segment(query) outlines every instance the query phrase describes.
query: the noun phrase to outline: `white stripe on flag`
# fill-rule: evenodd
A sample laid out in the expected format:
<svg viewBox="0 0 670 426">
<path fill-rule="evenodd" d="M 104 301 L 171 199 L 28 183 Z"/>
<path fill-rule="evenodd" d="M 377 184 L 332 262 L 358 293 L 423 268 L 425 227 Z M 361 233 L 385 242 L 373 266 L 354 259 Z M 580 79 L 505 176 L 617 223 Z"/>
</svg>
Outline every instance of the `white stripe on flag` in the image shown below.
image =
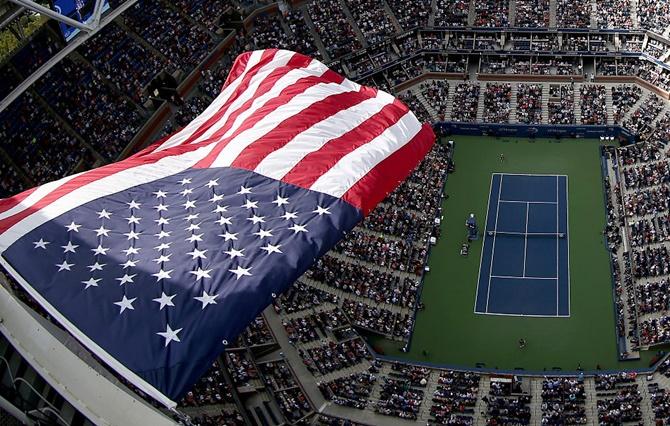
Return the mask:
<svg viewBox="0 0 670 426">
<path fill-rule="evenodd" d="M 357 92 L 361 86 L 349 80 L 345 80 L 341 83 L 320 83 L 309 88 L 299 95 L 290 100 L 290 101 L 259 121 L 251 128 L 240 133 L 230 141 L 220 153 L 210 167 L 223 167 L 230 166 L 233 162 L 243 150 L 269 133 L 281 123 L 285 120 L 296 116 L 305 110 L 309 109 L 314 104 L 330 96 L 348 92 Z"/>
<path fill-rule="evenodd" d="M 412 113 L 408 112 L 396 123 L 387 129 L 380 135 L 371 141 L 359 147 L 343 157 L 327 172 L 319 177 L 309 189 L 325 193 L 339 198 L 344 194 L 363 177 L 381 162 L 408 143 L 421 130 L 422 125 Z"/>
<path fill-rule="evenodd" d="M 222 105 L 225 104 L 240 84 L 244 77 L 261 59 L 263 53 L 262 49 L 252 52 L 248 61 L 242 74 L 229 85 L 201 114 L 181 130 L 173 135 L 165 142 L 155 149 L 155 151 L 161 151 L 180 144 L 187 140 L 198 128 L 219 111 Z M 39 202 L 44 197 L 78 175 L 72 175 L 61 179 L 44 184 L 37 189 L 19 204 L 0 214 L 0 220 L 15 215 Z M 278 51 L 277 54 L 282 53 L 284 57 L 293 52 L 285 51 Z M 276 66 L 275 62 L 271 61 L 267 66 Z"/>
<path fill-rule="evenodd" d="M 265 176 L 275 179 L 280 180 L 290 171 L 307 155 L 320 149 L 330 141 L 337 138 L 358 127 L 368 119 L 380 111 L 386 106 L 394 103 L 394 96 L 378 90 L 376 97 L 368 99 L 339 112 L 317 123 L 294 138 L 283 147 L 271 153 L 257 165 L 254 171 Z"/>
<path fill-rule="evenodd" d="M 272 72 L 276 71 L 277 67 L 285 66 L 291 59 L 295 53 L 286 51 L 279 51 L 274 60 L 262 67 L 260 71 L 250 79 L 247 86 L 226 110 L 222 117 L 210 126 L 202 135 L 189 143 L 198 143 L 209 139 L 212 135 L 225 126 L 230 116 L 246 103 L 249 100 L 257 96 L 256 92 L 258 88 Z"/>
<path fill-rule="evenodd" d="M 244 124 L 246 120 L 267 103 L 280 95 L 283 90 L 296 83 L 300 79 L 312 76 L 319 77 L 328 71 L 327 67 L 318 61 L 314 60 L 305 68 L 301 68 L 290 71 L 276 81 L 270 90 L 255 99 L 247 110 L 240 113 L 231 126 L 218 140 L 224 139 L 235 133 L 240 126 Z M 199 138 L 192 143 L 200 142 L 208 138 L 218 130 L 223 127 L 228 119 L 229 114 L 219 122 L 215 124 Z"/>
<path fill-rule="evenodd" d="M 243 72 L 220 93 L 210 105 L 196 118 L 180 131 L 172 136 L 157 148 L 156 151 L 160 151 L 180 144 L 187 140 L 209 119 L 218 112 L 221 108 L 229 99 L 239 86 L 248 72 L 259 63 L 263 53 L 263 50 L 256 50 L 251 54 Z M 273 65 L 271 61 L 268 65 Z"/>
<path fill-rule="evenodd" d="M 235 132 L 246 120 L 250 116 L 269 101 L 276 97 L 287 87 L 293 84 L 300 79 L 311 76 L 320 77 L 329 69 L 319 61 L 312 60 L 307 67 L 290 71 L 275 82 L 271 90 L 254 100 L 250 107 L 239 115 L 230 129 L 226 132 L 222 138 L 227 137 Z M 78 175 L 73 175 L 62 179 L 42 185 L 18 205 L 1 214 L 0 219 L 19 213 L 40 201 L 43 197 L 56 190 L 65 183 Z M 201 125 L 191 126 L 196 121 L 203 123 L 217 112 L 221 104 L 227 101 L 233 91 L 242 79 L 243 74 L 227 87 L 212 105 L 218 104 L 216 110 L 212 111 L 208 107 L 206 111 L 210 111 L 209 118 L 203 113 L 184 129 L 191 127 L 190 134 L 194 133 Z M 265 68 L 285 65 L 295 53 L 281 50 L 277 52 L 273 60 L 261 69 L 265 70 L 261 78 L 265 77 L 274 70 Z M 188 137 L 183 131 L 174 136 L 181 135 L 179 139 L 170 139 L 155 150 L 160 151 L 168 148 L 172 141 L 176 146 Z M 245 74 L 250 70 L 250 64 L 258 63 L 264 51 L 253 51 L 245 69 Z M 5 250 L 0 245 L 0 251 Z M 280 57 L 276 56 L 281 53 Z"/>
<path fill-rule="evenodd" d="M 0 213 L 0 220 L 2 220 L 13 215 L 17 214 L 26 209 L 31 207 L 59 187 L 82 173 L 72 175 L 64 178 L 44 184 L 39 187 L 17 205 L 4 212 Z"/>
<path fill-rule="evenodd" d="M 153 163 L 132 167 L 118 172 L 87 184 L 63 196 L 52 203 L 24 218 L 12 226 L 6 231 L 0 235 L 0 254 L 21 237 L 41 225 L 58 216 L 93 200 L 137 186 L 173 175 L 188 169 L 210 153 L 216 144 L 210 144 L 180 155 L 167 156 Z"/>
</svg>

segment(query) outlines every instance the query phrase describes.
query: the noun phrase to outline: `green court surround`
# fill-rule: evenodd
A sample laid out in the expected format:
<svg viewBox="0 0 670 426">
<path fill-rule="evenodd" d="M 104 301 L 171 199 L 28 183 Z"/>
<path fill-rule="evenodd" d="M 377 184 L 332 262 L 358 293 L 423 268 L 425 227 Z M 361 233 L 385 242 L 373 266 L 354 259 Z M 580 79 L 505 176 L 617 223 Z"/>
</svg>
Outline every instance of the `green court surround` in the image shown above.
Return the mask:
<svg viewBox="0 0 670 426">
<path fill-rule="evenodd" d="M 426 308 L 418 314 L 410 351 L 404 354 L 399 343 L 373 337 L 369 340 L 373 347 L 390 356 L 447 366 L 472 368 L 479 362 L 485 363 L 486 367 L 510 370 L 520 367 L 530 372 L 559 367 L 566 371 L 578 369 L 593 370 L 598 365 L 603 369 L 647 368 L 656 351 L 642 352 L 640 361 L 619 362 L 617 356 L 611 274 L 608 254 L 602 233 L 605 222 L 605 211 L 598 140 L 538 140 L 483 137 L 455 136 L 454 162 L 456 170 L 447 179 L 443 209 L 442 233 L 429 258 L 430 271 L 426 276 L 422 296 Z M 470 212 L 476 213 L 481 228 L 484 223 L 492 172 L 566 174 L 570 180 L 569 203 L 571 318 L 532 318 L 478 315 L 473 313 L 482 239 L 472 243 L 468 257 L 459 255 L 461 245 L 466 239 L 465 219 Z M 520 350 L 517 343 L 521 337 L 527 340 L 526 348 Z M 501 152 L 506 160 L 501 162 Z"/>
</svg>

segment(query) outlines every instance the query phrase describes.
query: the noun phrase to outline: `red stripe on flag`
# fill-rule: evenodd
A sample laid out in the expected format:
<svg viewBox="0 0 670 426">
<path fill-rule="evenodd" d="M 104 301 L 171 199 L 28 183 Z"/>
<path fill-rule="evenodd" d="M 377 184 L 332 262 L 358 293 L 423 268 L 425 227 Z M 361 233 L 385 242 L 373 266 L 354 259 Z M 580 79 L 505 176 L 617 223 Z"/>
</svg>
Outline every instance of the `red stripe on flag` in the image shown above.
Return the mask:
<svg viewBox="0 0 670 426">
<path fill-rule="evenodd" d="M 221 89 L 222 90 L 230 84 L 240 76 L 246 67 L 253 52 L 249 51 L 238 55 L 232 66 L 230 71 Z M 268 50 L 274 50 L 273 48 Z"/>
<path fill-rule="evenodd" d="M 206 145 L 206 143 L 199 144 L 179 145 L 166 150 L 149 153 L 142 156 L 134 156 L 120 162 L 114 163 L 94 169 L 90 170 L 79 175 L 65 183 L 41 199 L 32 206 L 21 211 L 0 221 L 0 234 L 4 232 L 19 221 L 37 211 L 46 207 L 53 202 L 77 189 L 90 183 L 101 179 L 122 171 L 146 164 L 153 163 L 165 157 L 179 155 L 199 148 Z M 22 196 L 22 193 L 6 200 L 12 200 L 16 197 Z"/>
<path fill-rule="evenodd" d="M 293 117 L 289 117 L 280 123 L 267 135 L 245 148 L 232 163 L 231 166 L 253 171 L 266 156 L 284 146 L 300 134 L 320 122 L 339 112 L 359 104 L 368 99 L 374 98 L 377 94 L 377 89 L 361 86 L 359 91 L 341 93 L 329 96 L 313 104 L 307 109 L 300 112 L 298 121 Z"/>
<path fill-rule="evenodd" d="M 38 187 L 32 188 L 15 195 L 10 198 L 0 199 L 0 213 L 3 213 L 13 208 L 19 204 L 37 189 Z"/>
<path fill-rule="evenodd" d="M 252 70 L 248 72 L 240 87 L 246 88 L 250 79 L 254 77 L 263 66 L 274 59 L 277 49 L 269 49 L 264 51 L 259 61 Z M 234 74 L 236 79 L 244 70 L 252 53 L 248 52 L 237 57 L 226 84 L 230 84 L 234 79 L 229 78 Z M 0 200 L 0 212 L 9 210 L 18 204 L 37 188 L 33 189 L 6 199 Z M 139 159 L 153 153 L 155 149 L 171 138 L 174 134 L 154 143 L 129 158 Z M 51 194 L 65 195 L 80 186 L 92 182 L 83 176 L 73 180 L 75 187 L 58 188 Z M 311 59 L 303 55 L 296 54 L 287 62 L 292 67 L 304 67 L 310 63 Z M 273 83 L 287 72 L 286 66 L 272 72 L 261 85 L 261 88 Z M 190 141 L 194 140 L 217 121 L 211 118 L 181 144 L 186 144 Z M 225 105 L 234 102 L 240 93 L 232 94 L 229 100 L 220 110 L 215 117 L 219 119 L 226 109 Z M 39 202 L 28 210 L 33 211 L 37 208 L 43 208 L 55 199 L 49 195 L 48 202 Z M 109 165 L 96 170 L 106 170 L 111 172 L 100 174 L 101 179 L 123 169 L 110 169 Z M 0 221 L 0 232 L 8 228 L 1 226 L 10 218 Z M 229 118 L 233 120 L 239 115 L 239 111 Z M 148 161 L 142 160 L 134 165 L 144 164 Z M 252 96 L 252 100 L 244 105 L 243 110 L 254 100 Z M 27 217 L 27 213 L 19 218 Z M 269 78 L 275 80 L 269 82 Z"/>
<path fill-rule="evenodd" d="M 429 124 L 424 124 L 419 132 L 406 144 L 377 165 L 373 169 L 360 179 L 340 198 L 361 209 L 365 216 L 408 176 L 425 156 L 432 146 L 435 140 L 435 134 Z"/>
<path fill-rule="evenodd" d="M 216 141 L 217 147 L 206 157 L 194 166 L 200 168 L 206 168 L 211 166 L 211 165 L 228 143 L 242 132 L 251 128 L 268 115 L 289 102 L 295 97 L 301 94 L 311 87 L 321 83 L 342 83 L 345 78 L 331 70 L 329 70 L 319 77 L 313 76 L 302 78 L 294 84 L 286 88 L 279 94 L 256 111 L 231 135 L 219 141 L 217 141 L 226 131 L 218 131 L 209 138 L 209 141 Z"/>
<path fill-rule="evenodd" d="M 289 71 L 294 69 L 306 67 L 311 61 L 308 57 L 301 55 L 295 55 L 289 62 L 287 66 L 278 68 L 269 74 L 258 87 L 251 98 L 238 108 L 236 111 L 229 115 L 225 124 L 210 137 L 207 139 L 212 140 L 218 135 L 225 134 L 232 126 L 238 116 L 250 108 L 256 98 L 256 94 L 263 94 L 270 90 L 273 85 Z M 221 110 L 214 115 L 193 134 L 186 143 L 195 140 L 203 134 L 217 122 L 221 119 L 226 112 L 227 108 Z"/>
<path fill-rule="evenodd" d="M 223 105 L 219 110 L 189 137 L 181 144 L 186 144 L 191 141 L 195 140 L 222 117 L 227 109 Z M 218 133 L 227 131 L 238 116 L 250 107 L 256 97 L 253 97 L 228 117 L 225 127 L 203 142 L 211 142 Z M 285 67 L 282 67 L 277 70 L 271 72 L 259 86 L 256 92 L 264 93 L 267 89 L 286 73 Z M 133 157 L 145 155 L 152 152 L 165 142 L 181 131 L 181 129 L 171 135 L 167 136 L 152 144 L 148 147 L 137 153 L 132 156 Z M 303 55 L 295 54 L 289 61 L 287 66 L 292 66 L 300 68 L 309 65 L 311 59 Z M 252 77 L 256 75 L 258 71 L 264 64 L 259 62 L 256 69 L 247 73 Z M 250 56 L 251 52 L 244 53 L 244 55 Z M 236 99 L 231 96 L 229 102 Z M 245 66 L 246 64 L 240 66 Z"/>
<path fill-rule="evenodd" d="M 273 60 L 278 49 L 269 49 L 264 51 L 258 64 L 256 64 L 252 70 L 247 73 L 240 84 L 227 100 L 212 117 L 207 120 L 194 132 L 185 140 L 181 144 L 186 144 L 190 143 L 198 138 L 223 117 L 230 106 L 239 96 L 247 90 L 250 82 L 260 71 L 264 65 Z M 263 84 L 272 78 L 271 84 L 286 73 L 286 67 L 281 67 L 272 71 L 265 80 Z M 302 55 L 295 55 L 289 60 L 288 64 L 295 63 L 300 64 L 304 64 L 305 60 L 310 62 L 310 59 Z M 230 126 L 239 113 L 239 109 L 233 116 L 229 116 L 226 126 Z M 240 109 L 246 109 L 256 96 L 252 96 L 249 102 L 245 103 Z M 233 65 L 233 69 L 240 73 L 245 69 L 243 67 L 238 69 Z M 255 93 L 259 92 L 260 86 Z M 298 65 L 301 67 L 305 65 Z"/>
<path fill-rule="evenodd" d="M 332 168 L 341 158 L 377 137 L 408 113 L 408 108 L 396 98 L 393 103 L 385 106 L 378 112 L 353 129 L 339 137 L 328 142 L 316 151 L 309 153 L 284 176 L 281 181 L 305 188 L 309 188 L 322 175 Z"/>
<path fill-rule="evenodd" d="M 0 221 L 0 234 L 34 212 L 47 206 L 59 198 L 66 195 L 78 188 L 96 180 L 101 179 L 128 168 L 154 162 L 168 155 L 176 155 L 193 150 L 216 141 L 220 132 L 218 132 L 211 137 L 196 144 L 183 144 L 161 151 L 153 152 L 160 143 L 156 143 L 123 161 L 107 165 L 84 173 L 58 188 L 27 209 Z M 345 78 L 331 70 L 329 70 L 319 77 L 311 76 L 302 79 L 285 89 L 275 98 L 262 107 L 253 115 L 232 135 L 221 143 L 226 143 L 240 132 L 251 127 L 265 116 L 303 92 L 308 88 L 320 83 L 341 83 Z M 217 154 L 206 157 L 195 167 L 208 167 L 223 147 L 215 149 Z M 1 201 L 17 205 L 21 201 L 15 201 L 15 197 L 23 197 L 24 193 Z M 310 59 L 303 55 L 295 56 Z"/>
</svg>

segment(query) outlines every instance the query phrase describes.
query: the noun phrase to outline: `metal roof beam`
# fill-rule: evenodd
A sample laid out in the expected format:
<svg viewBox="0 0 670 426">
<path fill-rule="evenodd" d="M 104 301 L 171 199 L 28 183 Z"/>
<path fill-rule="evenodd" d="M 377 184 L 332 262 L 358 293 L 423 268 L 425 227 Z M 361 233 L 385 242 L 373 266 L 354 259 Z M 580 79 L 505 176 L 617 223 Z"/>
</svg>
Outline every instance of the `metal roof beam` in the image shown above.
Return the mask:
<svg viewBox="0 0 670 426">
<path fill-rule="evenodd" d="M 23 13 L 26 9 L 22 6 L 18 6 L 17 8 L 12 11 L 7 13 L 3 18 L 2 22 L 0 22 L 0 30 L 4 29 L 4 28 L 10 24 Z"/>
<path fill-rule="evenodd" d="M 103 7 L 105 0 L 96 0 L 95 3 L 93 12 L 93 16 L 92 25 L 95 27 L 97 27 L 100 21 L 100 19 L 102 12 Z"/>
<path fill-rule="evenodd" d="M 55 65 L 87 40 L 93 36 L 101 29 L 110 23 L 129 8 L 135 4 L 138 0 L 128 0 L 103 18 L 93 31 L 89 32 L 83 32 L 79 34 L 64 48 L 46 62 L 32 74 L 22 82 L 0 102 L 0 112 L 7 108 L 12 102 Z"/>
<path fill-rule="evenodd" d="M 26 8 L 40 13 L 73 27 L 78 28 L 83 31 L 90 32 L 94 30 L 92 26 L 85 24 L 53 10 L 32 0 L 10 0 L 10 1 Z"/>
</svg>

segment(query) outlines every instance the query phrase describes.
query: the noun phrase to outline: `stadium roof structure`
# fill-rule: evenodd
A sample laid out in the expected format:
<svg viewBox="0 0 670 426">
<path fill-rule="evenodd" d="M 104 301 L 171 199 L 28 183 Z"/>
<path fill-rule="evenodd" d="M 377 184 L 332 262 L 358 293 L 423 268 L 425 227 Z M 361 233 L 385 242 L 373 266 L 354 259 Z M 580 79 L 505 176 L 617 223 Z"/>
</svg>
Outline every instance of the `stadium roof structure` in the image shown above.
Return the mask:
<svg viewBox="0 0 670 426">
<path fill-rule="evenodd" d="M 33 0 L 4 0 L 0 6 L 6 9 L 2 17 L 0 29 L 8 25 L 26 11 L 32 11 L 49 17 L 55 20 L 76 28 L 80 29 L 80 33 L 62 49 L 22 82 L 6 97 L 0 101 L 0 111 L 2 111 L 36 81 L 55 65 L 125 11 L 135 4 L 138 0 L 127 0 L 117 7 L 106 12 L 103 18 L 102 13 L 102 7 L 105 2 L 104 0 L 95 0 L 93 17 L 89 23 L 80 22 L 53 10 L 47 6 Z M 10 7 L 12 3 L 15 7 Z"/>
<path fill-rule="evenodd" d="M 0 2 L 0 31 L 6 27 L 23 14 L 27 9 L 24 7 L 5 0 Z"/>
<path fill-rule="evenodd" d="M 95 0 L 92 19 L 90 23 L 83 23 L 71 18 L 56 11 L 41 3 L 31 0 L 10 0 L 11 3 L 15 4 L 15 7 L 10 10 L 13 15 L 28 10 L 38 13 L 40 13 L 71 26 L 78 28 L 83 31 L 90 32 L 99 26 L 104 0 Z M 9 1 L 5 3 L 9 6 Z"/>
</svg>

